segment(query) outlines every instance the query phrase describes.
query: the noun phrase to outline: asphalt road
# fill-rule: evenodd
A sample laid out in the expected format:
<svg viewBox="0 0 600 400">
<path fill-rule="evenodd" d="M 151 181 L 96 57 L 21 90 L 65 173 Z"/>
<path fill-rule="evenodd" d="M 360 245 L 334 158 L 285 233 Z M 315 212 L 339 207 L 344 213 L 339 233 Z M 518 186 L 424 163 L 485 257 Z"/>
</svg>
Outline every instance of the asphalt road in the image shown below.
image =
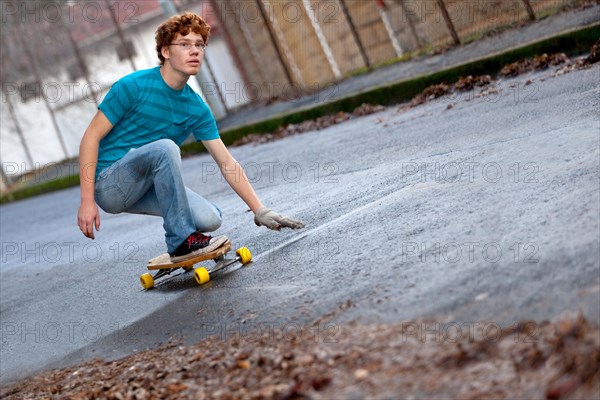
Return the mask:
<svg viewBox="0 0 600 400">
<path fill-rule="evenodd" d="M 600 66 L 553 78 L 550 70 L 496 82 L 497 93 L 478 99 L 475 92 L 443 98 L 404 112 L 395 107 L 325 129 L 266 144 L 232 149 L 265 203 L 279 211 L 305 220 L 307 227 L 301 231 L 273 232 L 253 226 L 252 216 L 219 176 L 207 155 L 184 159 L 185 182 L 224 209 L 225 222 L 218 232 L 229 236 L 235 246 L 247 245 L 254 253 L 254 262 L 199 288 L 189 272 L 145 293 L 137 282 L 147 260 L 164 251 L 160 218 L 103 214 L 101 230 L 93 242 L 83 238 L 75 223 L 80 191 L 72 189 L 0 207 L 2 254 L 0 273 L 0 371 L 3 384 L 42 368 L 52 368 L 92 357 L 114 358 L 176 338 L 190 343 L 208 335 L 253 334 L 267 330 L 314 335 L 316 341 L 334 338 L 338 324 L 400 321 L 436 315 L 465 326 L 486 322 L 502 328 L 524 319 L 543 320 L 578 311 L 595 322 L 600 322 L 600 166 L 599 145 Z"/>
</svg>

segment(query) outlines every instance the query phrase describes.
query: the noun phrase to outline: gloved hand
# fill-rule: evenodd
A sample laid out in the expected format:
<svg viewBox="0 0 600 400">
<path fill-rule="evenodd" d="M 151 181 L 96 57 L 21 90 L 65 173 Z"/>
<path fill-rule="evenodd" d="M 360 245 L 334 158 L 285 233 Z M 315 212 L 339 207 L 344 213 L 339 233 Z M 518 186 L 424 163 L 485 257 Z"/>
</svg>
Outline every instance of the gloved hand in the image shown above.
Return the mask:
<svg viewBox="0 0 600 400">
<path fill-rule="evenodd" d="M 292 219 L 275 212 L 268 208 L 263 206 L 256 211 L 254 221 L 257 226 L 265 226 L 270 229 L 275 230 L 280 230 L 282 226 L 294 229 L 301 229 L 306 225 L 301 221 Z"/>
</svg>

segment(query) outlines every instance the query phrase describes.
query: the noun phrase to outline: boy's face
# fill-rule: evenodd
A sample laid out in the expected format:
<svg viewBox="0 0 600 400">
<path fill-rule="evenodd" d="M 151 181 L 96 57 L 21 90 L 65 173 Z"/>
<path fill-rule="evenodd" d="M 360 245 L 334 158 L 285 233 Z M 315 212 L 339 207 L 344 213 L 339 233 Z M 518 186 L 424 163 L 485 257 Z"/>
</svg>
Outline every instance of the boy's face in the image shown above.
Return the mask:
<svg viewBox="0 0 600 400">
<path fill-rule="evenodd" d="M 204 50 L 200 45 L 205 44 L 201 34 L 191 32 L 184 36 L 177 34 L 170 45 L 162 47 L 162 54 L 165 59 L 165 65 L 177 72 L 187 75 L 195 75 L 199 72 L 204 56 Z M 187 45 L 187 50 L 183 45 Z"/>
</svg>

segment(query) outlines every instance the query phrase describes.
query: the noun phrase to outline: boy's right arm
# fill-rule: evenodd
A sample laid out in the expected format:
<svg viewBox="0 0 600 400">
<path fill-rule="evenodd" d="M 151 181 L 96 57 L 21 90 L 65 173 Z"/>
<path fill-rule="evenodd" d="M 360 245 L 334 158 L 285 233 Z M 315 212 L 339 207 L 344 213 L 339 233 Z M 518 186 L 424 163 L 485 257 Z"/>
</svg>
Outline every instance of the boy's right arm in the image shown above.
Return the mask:
<svg viewBox="0 0 600 400">
<path fill-rule="evenodd" d="M 85 236 L 94 239 L 94 225 L 97 231 L 100 227 L 100 221 L 99 212 L 94 199 L 94 194 L 95 176 L 98 157 L 98 151 L 100 140 L 112 129 L 112 125 L 102 111 L 98 111 L 90 123 L 81 141 L 79 152 L 81 201 L 78 213 L 78 224 L 80 229 Z"/>
</svg>

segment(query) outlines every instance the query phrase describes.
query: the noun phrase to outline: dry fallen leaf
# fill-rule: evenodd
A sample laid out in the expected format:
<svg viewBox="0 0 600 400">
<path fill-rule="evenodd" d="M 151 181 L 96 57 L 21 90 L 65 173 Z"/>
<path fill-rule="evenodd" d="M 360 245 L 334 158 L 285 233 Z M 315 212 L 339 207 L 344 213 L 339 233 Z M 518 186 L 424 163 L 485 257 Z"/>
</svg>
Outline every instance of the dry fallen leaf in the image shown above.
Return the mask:
<svg viewBox="0 0 600 400">
<path fill-rule="evenodd" d="M 226 338 L 210 337 L 195 345 L 185 346 L 175 343 L 137 353 L 116 361 L 92 360 L 77 366 L 47 372 L 0 389 L 2 399 L 47 398 L 179 399 L 184 398 L 350 398 L 360 392 L 362 398 L 389 397 L 393 393 L 401 393 L 406 397 L 437 398 L 441 397 L 456 398 L 594 398 L 600 389 L 600 331 L 597 325 L 586 321 L 581 315 L 576 318 L 564 318 L 555 322 L 525 321 L 505 327 L 482 321 L 476 324 L 430 319 L 375 325 L 336 325 L 335 341 L 316 340 L 309 334 L 287 339 L 282 330 L 275 330 L 248 341 L 238 335 Z M 311 326 L 301 328 L 307 332 L 315 327 Z"/>
</svg>

